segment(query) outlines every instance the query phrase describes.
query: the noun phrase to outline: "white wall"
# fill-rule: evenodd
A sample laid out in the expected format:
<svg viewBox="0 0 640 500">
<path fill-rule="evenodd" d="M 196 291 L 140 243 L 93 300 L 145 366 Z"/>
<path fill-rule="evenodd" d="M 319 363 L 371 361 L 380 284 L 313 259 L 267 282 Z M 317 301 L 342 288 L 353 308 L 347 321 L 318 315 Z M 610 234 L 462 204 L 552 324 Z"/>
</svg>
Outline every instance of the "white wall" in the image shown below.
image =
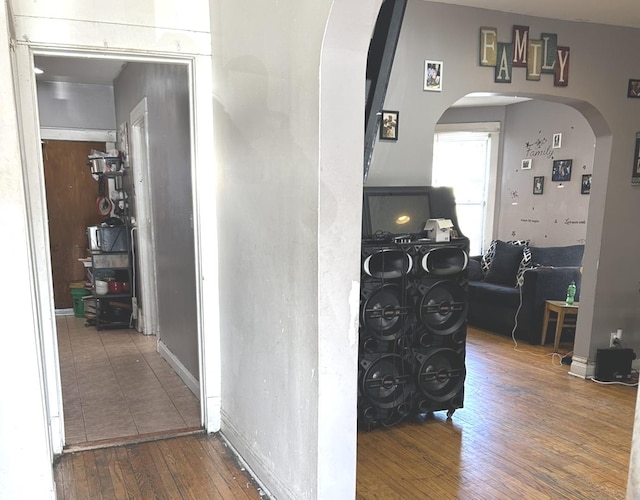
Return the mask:
<svg viewBox="0 0 640 500">
<path fill-rule="evenodd" d="M 298 2 L 294 0 L 253 2 L 249 18 L 245 6 L 232 0 L 212 2 L 212 33 L 214 41 L 216 128 L 220 236 L 223 385 L 222 431 L 277 498 L 352 498 L 355 491 L 355 449 L 358 280 L 363 141 L 364 91 L 366 51 L 379 5 L 349 1 Z"/>
<path fill-rule="evenodd" d="M 4 42 L 0 48 L 0 133 L 2 140 L 0 156 L 0 225 L 12 242 L 0 246 L 0 257 L 5 264 L 4 274 L 11 286 L 2 288 L 0 292 L 3 313 L 0 318 L 0 328 L 11 350 L 10 355 L 5 355 L 0 366 L 0 498 L 54 498 L 51 456 L 45 409 L 43 404 L 44 384 L 40 371 L 42 352 L 36 337 L 38 312 L 33 301 L 33 285 L 30 272 L 32 267 L 28 225 L 17 117 L 16 99 L 14 94 L 9 46 Z M 9 35 L 5 3 L 0 8 L 0 38 L 6 41 Z"/>
<path fill-rule="evenodd" d="M 640 233 L 626 229 L 635 227 L 634 216 L 640 208 L 640 192 L 630 184 L 635 135 L 640 125 L 640 102 L 625 97 L 630 68 L 638 64 L 639 56 L 633 48 L 640 43 L 640 30 L 515 15 L 507 13 L 410 0 L 406 12 L 384 109 L 399 110 L 401 123 L 399 141 L 378 143 L 369 175 L 371 185 L 400 184 L 419 184 L 428 182 L 432 155 L 432 136 L 436 121 L 453 102 L 471 92 L 485 91 L 532 97 L 546 96 L 546 100 L 571 104 L 587 118 L 596 137 L 593 165 L 593 187 L 590 197 L 580 312 L 573 361 L 586 371 L 591 369 L 597 348 L 608 346 L 608 333 L 618 325 L 627 331 L 626 340 L 630 347 L 640 348 L 640 323 L 637 287 L 640 277 L 634 249 L 640 245 Z M 553 75 L 544 75 L 540 81 L 527 81 L 523 68 L 515 68 L 512 84 L 495 83 L 493 69 L 479 66 L 479 29 L 486 26 L 498 28 L 498 41 L 509 42 L 514 24 L 529 26 L 533 37 L 545 32 L 558 34 L 559 44 L 571 47 L 569 87 L 553 87 Z M 444 61 L 443 92 L 422 91 L 424 59 Z M 620 232 L 625 233 L 625 245 L 619 245 Z"/>
</svg>

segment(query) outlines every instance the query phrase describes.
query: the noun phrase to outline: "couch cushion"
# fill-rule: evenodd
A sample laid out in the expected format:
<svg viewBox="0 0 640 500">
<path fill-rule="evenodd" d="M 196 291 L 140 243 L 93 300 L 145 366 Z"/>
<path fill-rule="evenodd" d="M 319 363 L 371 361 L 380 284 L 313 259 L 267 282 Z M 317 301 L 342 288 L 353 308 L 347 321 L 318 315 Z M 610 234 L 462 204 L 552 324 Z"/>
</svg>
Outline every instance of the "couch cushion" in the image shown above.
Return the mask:
<svg viewBox="0 0 640 500">
<path fill-rule="evenodd" d="M 473 259 L 469 259 L 468 263 L 467 268 L 468 275 L 467 276 L 468 280 L 477 281 L 482 280 L 484 276 L 482 272 L 480 261 Z"/>
<path fill-rule="evenodd" d="M 505 307 L 512 308 L 515 316 L 515 312 L 520 302 L 520 293 L 518 288 L 484 282 L 485 281 L 468 281 L 469 301 L 480 303 L 499 304 Z"/>
<path fill-rule="evenodd" d="M 556 267 L 581 266 L 584 250 L 584 245 L 572 245 L 570 246 L 546 247 L 530 247 L 531 251 L 531 261 L 533 266 L 551 266 Z"/>
<path fill-rule="evenodd" d="M 513 287 L 516 285 L 516 279 L 519 266 L 523 256 L 523 246 L 515 245 L 501 241 L 497 241 L 495 247 L 495 252 L 488 271 L 485 277 L 485 282 L 503 285 Z"/>
</svg>

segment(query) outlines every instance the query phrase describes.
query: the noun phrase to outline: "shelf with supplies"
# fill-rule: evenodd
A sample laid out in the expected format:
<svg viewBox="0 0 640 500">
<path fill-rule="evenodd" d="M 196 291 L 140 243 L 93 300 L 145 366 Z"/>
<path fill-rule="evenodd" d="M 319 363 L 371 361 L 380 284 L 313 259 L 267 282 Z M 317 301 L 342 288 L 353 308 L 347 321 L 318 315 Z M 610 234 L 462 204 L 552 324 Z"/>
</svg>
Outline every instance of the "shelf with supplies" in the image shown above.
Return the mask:
<svg viewBox="0 0 640 500">
<path fill-rule="evenodd" d="M 90 280 L 92 284 L 92 295 L 95 302 L 95 316 L 92 321 L 98 330 L 110 328 L 129 328 L 132 310 L 132 281 L 133 275 L 129 226 L 116 218 L 110 218 L 107 223 L 88 227 L 87 231 L 91 260 L 91 271 Z"/>
</svg>

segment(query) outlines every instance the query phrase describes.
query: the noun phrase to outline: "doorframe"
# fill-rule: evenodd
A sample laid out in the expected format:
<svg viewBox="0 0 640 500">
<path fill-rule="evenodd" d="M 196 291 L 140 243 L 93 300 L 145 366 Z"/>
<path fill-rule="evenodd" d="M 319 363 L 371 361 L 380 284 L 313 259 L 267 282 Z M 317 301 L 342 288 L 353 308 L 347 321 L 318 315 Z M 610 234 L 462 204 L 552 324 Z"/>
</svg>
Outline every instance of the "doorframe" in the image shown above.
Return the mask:
<svg viewBox="0 0 640 500">
<path fill-rule="evenodd" d="M 209 160 L 213 155 L 212 61 L 210 56 L 190 55 L 170 57 L 163 53 L 150 51 L 143 55 L 106 49 L 80 50 L 63 50 L 50 46 L 16 41 L 14 62 L 17 79 L 16 91 L 20 140 L 23 157 L 23 173 L 25 184 L 31 249 L 33 253 L 32 269 L 38 325 L 34 340 L 42 347 L 42 369 L 45 386 L 44 400 L 49 426 L 51 457 L 62 453 L 65 441 L 62 392 L 58 353 L 50 253 L 42 154 L 39 146 L 41 139 L 35 75 L 32 70 L 35 55 L 125 59 L 131 62 L 147 62 L 188 65 L 189 78 L 190 114 L 191 130 L 191 172 L 194 222 L 193 226 L 200 391 L 201 423 L 208 432 L 220 431 L 221 385 L 217 255 L 217 226 L 215 214 L 205 220 L 200 217 L 201 205 L 205 202 L 210 214 L 212 191 L 211 186 L 215 186 L 215 174 L 209 166 Z M 207 272 L 207 287 L 202 285 Z M 199 171 L 197 165 L 208 166 Z M 204 338 L 205 324 L 208 333 Z"/>
<path fill-rule="evenodd" d="M 138 322 L 142 326 L 137 329 L 146 335 L 159 335 L 157 288 L 157 276 L 155 238 L 152 220 L 153 206 L 152 194 L 149 185 L 151 172 L 149 156 L 148 112 L 146 95 L 133 109 L 129 114 L 130 132 L 131 162 L 133 190 L 136 209 L 136 223 L 133 227 L 137 229 L 137 239 L 132 235 L 132 241 L 137 252 L 137 258 L 139 263 L 137 281 L 140 285 L 142 302 L 136 294 L 137 305 L 133 307 L 138 316 Z M 137 282 L 133 284 L 134 290 L 138 290 Z"/>
</svg>

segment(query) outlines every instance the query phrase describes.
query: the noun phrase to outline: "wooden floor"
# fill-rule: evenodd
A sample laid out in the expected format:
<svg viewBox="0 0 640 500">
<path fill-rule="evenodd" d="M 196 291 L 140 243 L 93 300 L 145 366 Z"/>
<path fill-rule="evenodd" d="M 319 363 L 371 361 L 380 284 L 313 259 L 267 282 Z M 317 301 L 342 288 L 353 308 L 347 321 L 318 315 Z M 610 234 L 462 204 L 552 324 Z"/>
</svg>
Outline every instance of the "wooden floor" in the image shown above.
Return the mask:
<svg viewBox="0 0 640 500">
<path fill-rule="evenodd" d="M 426 421 L 406 423 L 394 428 L 358 433 L 357 499 L 623 499 L 625 494 L 636 393 L 636 388 L 616 385 L 602 385 L 569 376 L 567 366 L 560 365 L 559 356 L 551 357 L 552 348 L 519 344 L 516 351 L 510 339 L 470 329 L 467 344 L 467 377 L 464 409 L 457 410 L 449 422 L 442 411 Z M 54 469 L 60 499 L 125 498 L 242 498 L 261 498 L 260 492 L 234 460 L 221 439 L 216 436 L 198 435 L 64 455 Z M 570 349 L 570 344 L 561 344 L 561 351 Z"/>
<path fill-rule="evenodd" d="M 568 375 L 568 366 L 561 365 L 559 356 L 551 357 L 552 348 L 519 343 L 515 351 L 512 339 L 470 330 L 467 343 L 467 376 L 464 408 L 456 411 L 449 422 L 443 411 L 426 421 L 358 435 L 357 497 L 363 499 L 623 499 L 625 494 L 637 388 L 617 385 L 602 385 Z M 561 351 L 567 352 L 572 346 L 561 344 Z"/>
<path fill-rule="evenodd" d="M 237 464 L 232 453 L 218 436 L 202 434 L 82 452 L 63 455 L 54 468 L 58 500 L 119 499 L 261 499 L 260 491 L 244 469 Z"/>
</svg>

